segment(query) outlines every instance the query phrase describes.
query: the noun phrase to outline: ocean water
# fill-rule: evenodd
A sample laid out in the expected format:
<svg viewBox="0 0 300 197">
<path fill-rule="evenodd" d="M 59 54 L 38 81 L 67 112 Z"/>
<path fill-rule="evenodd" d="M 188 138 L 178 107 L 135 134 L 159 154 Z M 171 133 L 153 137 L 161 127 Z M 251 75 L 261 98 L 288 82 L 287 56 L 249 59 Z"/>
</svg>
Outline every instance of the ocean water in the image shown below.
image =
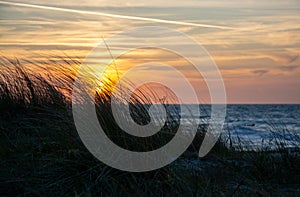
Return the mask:
<svg viewBox="0 0 300 197">
<path fill-rule="evenodd" d="M 225 141 L 229 136 L 232 140 L 231 143 L 235 146 L 241 145 L 249 149 L 264 148 L 275 148 L 278 144 L 280 142 L 289 147 L 300 146 L 300 105 L 294 104 L 231 104 L 227 106 L 226 117 L 221 138 L 222 137 Z M 200 107 L 200 126 L 206 126 L 210 117 L 210 105 L 188 105 L 188 108 L 192 111 Z M 188 124 L 196 117 L 192 117 L 191 113 L 181 114 L 181 124 Z M 178 111 L 179 106 L 175 107 Z M 173 110 L 174 111 L 174 106 L 172 106 Z"/>
<path fill-rule="evenodd" d="M 300 147 L 300 104 L 229 104 L 226 108 L 226 115 L 221 136 L 222 140 L 228 144 L 237 148 L 248 149 L 275 149 L 280 146 L 289 147 Z M 175 128 L 180 124 L 190 125 L 195 123 L 199 125 L 199 132 L 202 128 L 206 129 L 209 125 L 210 119 L 211 105 L 185 105 L 183 106 L 170 104 L 172 105 L 166 105 L 167 117 L 166 121 L 161 118 L 162 110 L 166 108 L 157 108 L 157 110 L 150 109 L 151 105 L 140 105 L 145 107 L 145 110 L 152 114 L 144 116 L 145 120 L 137 124 L 145 125 L 151 121 L 157 122 L 158 125 L 171 124 L 175 124 Z M 131 109 L 138 109 L 135 111 L 131 111 L 131 117 L 140 117 L 145 115 L 145 111 L 141 111 L 141 107 L 133 108 Z M 189 134 L 188 128 L 186 133 Z M 200 114 L 196 112 L 199 110 Z"/>
<path fill-rule="evenodd" d="M 232 136 L 236 138 L 241 137 L 246 145 L 250 143 L 254 147 L 261 147 L 276 146 L 279 141 L 283 142 L 287 146 L 291 146 L 291 147 L 300 145 L 300 125 L 300 105 L 287 105 L 272 104 L 268 105 L 227 105 L 227 114 L 224 127 L 224 135 L 228 135 L 228 131 L 230 131 Z"/>
</svg>

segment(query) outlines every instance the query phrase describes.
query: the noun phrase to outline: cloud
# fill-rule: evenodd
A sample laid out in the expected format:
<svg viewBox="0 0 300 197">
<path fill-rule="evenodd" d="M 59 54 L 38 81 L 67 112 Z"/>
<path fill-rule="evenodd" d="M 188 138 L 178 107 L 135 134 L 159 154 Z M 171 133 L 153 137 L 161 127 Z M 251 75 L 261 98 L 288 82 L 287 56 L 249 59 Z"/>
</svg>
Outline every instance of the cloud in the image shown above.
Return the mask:
<svg viewBox="0 0 300 197">
<path fill-rule="evenodd" d="M 123 19 L 133 20 L 150 22 L 166 24 L 172 24 L 184 26 L 204 27 L 207 28 L 228 29 L 233 29 L 232 27 L 228 27 L 224 26 L 209 24 L 203 24 L 187 22 L 172 20 L 161 19 L 155 18 L 143 17 L 128 15 L 113 14 L 104 12 L 97 12 L 84 10 L 72 9 L 68 8 L 56 7 L 34 4 L 19 3 L 15 2 L 4 1 L 0 1 L 0 4 L 23 7 L 39 9 L 55 11 L 63 12 L 68 13 L 66 12 L 73 13 L 87 15 L 101 16 L 114 18 Z"/>
<path fill-rule="evenodd" d="M 63 0 L 65 1 L 57 0 L 44 0 L 43 2 L 48 5 L 53 5 L 58 6 L 62 5 L 67 6 L 72 6 L 80 4 L 87 6 L 102 6 L 125 7 L 133 7 L 137 6 L 148 7 L 179 7 L 181 8 L 186 6 L 197 7 L 238 7 L 255 7 L 260 6 L 277 7 L 281 8 L 283 6 L 295 6 L 299 5 L 299 1 L 293 0 L 279 1 L 271 4 L 269 0 L 256 0 L 246 1 L 234 0 L 230 1 L 224 0 L 188 0 L 184 1 L 180 0 L 164 1 L 163 4 L 161 0 L 151 0 L 153 1 L 145 0 L 138 0 L 140 1 L 132 0 L 116 0 L 112 1 L 108 0 L 81 0 L 80 2 L 72 0 Z M 39 0 L 27 0 L 26 3 L 36 3 L 38 4 L 42 2 Z M 22 2 L 19 0 L 9 0 L 16 2 Z"/>
<path fill-rule="evenodd" d="M 278 62 L 283 65 L 289 65 L 297 60 L 299 56 L 299 54 L 297 54 L 286 51 L 283 49 L 282 51 L 278 52 L 264 52 L 263 55 L 271 59 L 276 62 Z"/>
<path fill-rule="evenodd" d="M 298 67 L 300 66 L 283 66 L 279 68 L 281 69 L 280 70 L 284 71 L 288 71 L 289 72 L 293 71 Z"/>
<path fill-rule="evenodd" d="M 258 76 L 262 76 L 269 72 L 270 71 L 266 70 L 260 69 L 261 70 L 256 70 L 252 71 L 252 73 L 258 75 Z"/>
</svg>

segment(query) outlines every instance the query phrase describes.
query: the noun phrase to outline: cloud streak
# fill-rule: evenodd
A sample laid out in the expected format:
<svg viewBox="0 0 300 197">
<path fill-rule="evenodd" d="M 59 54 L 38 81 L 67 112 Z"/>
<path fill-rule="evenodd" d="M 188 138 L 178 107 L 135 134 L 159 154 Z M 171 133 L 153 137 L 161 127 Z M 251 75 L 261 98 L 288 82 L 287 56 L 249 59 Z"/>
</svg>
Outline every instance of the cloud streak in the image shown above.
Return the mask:
<svg viewBox="0 0 300 197">
<path fill-rule="evenodd" d="M 270 71 L 266 70 L 260 69 L 262 70 L 255 70 L 251 73 L 258 74 L 256 75 L 261 76 L 269 72 Z"/>
<path fill-rule="evenodd" d="M 39 9 L 50 10 L 65 12 L 92 15 L 109 17 L 123 19 L 135 20 L 152 22 L 168 24 L 199 27 L 213 28 L 222 29 L 235 29 L 231 27 L 214 25 L 204 24 L 193 23 L 180 21 L 167 20 L 154 18 L 142 17 L 135 16 L 123 15 L 113 14 L 100 12 L 88 11 L 72 9 L 56 7 L 50 6 L 40 5 L 21 3 L 5 1 L 0 1 L 0 4 L 2 4 L 14 6 L 26 7 Z"/>
</svg>

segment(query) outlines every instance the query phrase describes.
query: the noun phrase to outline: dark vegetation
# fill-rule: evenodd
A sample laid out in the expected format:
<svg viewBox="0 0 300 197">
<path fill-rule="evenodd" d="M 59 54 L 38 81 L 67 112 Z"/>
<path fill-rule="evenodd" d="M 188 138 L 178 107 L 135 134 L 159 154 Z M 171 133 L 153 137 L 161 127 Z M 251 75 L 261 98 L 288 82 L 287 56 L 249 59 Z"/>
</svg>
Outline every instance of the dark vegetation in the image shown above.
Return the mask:
<svg viewBox="0 0 300 197">
<path fill-rule="evenodd" d="M 71 110 L 70 99 L 76 68 L 80 63 L 61 57 L 59 61 L 33 62 L 1 57 L 0 62 L 0 187 L 0 196 L 30 195 L 45 196 L 72 196 L 76 195 L 85 196 L 184 196 L 241 196 L 298 196 L 300 192 L 300 168 L 299 143 L 297 148 L 288 148 L 284 141 L 284 137 L 280 133 L 280 128 L 272 129 L 277 146 L 275 150 L 270 150 L 266 148 L 254 151 L 247 151 L 240 147 L 231 146 L 231 136 L 225 139 L 219 140 L 211 152 L 204 158 L 198 158 L 197 154 L 206 129 L 200 127 L 193 143 L 183 155 L 170 165 L 155 171 L 140 173 L 133 173 L 117 170 L 105 165 L 92 156 L 82 143 L 75 128 Z M 112 118 L 109 105 L 110 99 L 109 91 L 104 94 L 98 94 L 96 101 L 99 121 L 105 125 L 107 135 L 116 143 L 128 149 L 139 151 L 154 149 L 168 142 L 174 134 L 178 125 L 178 117 L 168 116 L 169 124 L 164 126 L 161 132 L 151 139 L 141 140 L 133 139 L 120 131 Z M 147 123 L 148 119 L 147 108 L 134 102 L 132 109 L 136 122 Z M 138 101 L 148 98 L 148 96 L 139 96 Z M 294 134 L 295 141 L 299 141 L 299 136 Z M 239 142 L 244 147 L 249 142 Z"/>
</svg>

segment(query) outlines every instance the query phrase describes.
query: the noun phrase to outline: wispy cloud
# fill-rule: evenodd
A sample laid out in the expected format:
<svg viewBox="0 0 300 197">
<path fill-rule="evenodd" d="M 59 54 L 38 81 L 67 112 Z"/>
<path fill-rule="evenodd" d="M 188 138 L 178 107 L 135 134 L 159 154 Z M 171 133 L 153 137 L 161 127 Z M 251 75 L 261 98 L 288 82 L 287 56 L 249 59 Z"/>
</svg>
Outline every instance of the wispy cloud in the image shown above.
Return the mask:
<svg viewBox="0 0 300 197">
<path fill-rule="evenodd" d="M 296 69 L 300 67 L 300 66 L 284 66 L 280 67 L 280 70 L 285 71 L 289 71 L 290 72 L 295 70 Z"/>
<path fill-rule="evenodd" d="M 1 4 L 16 6 L 27 7 L 39 9 L 53 10 L 56 11 L 68 12 L 82 14 L 92 15 L 109 17 L 123 19 L 135 20 L 151 22 L 169 24 L 199 27 L 211 28 L 224 29 L 234 29 L 233 27 L 221 26 L 217 25 L 203 24 L 187 22 L 180 21 L 168 20 L 153 18 L 142 17 L 125 15 L 113 14 L 101 12 L 88 11 L 72 9 L 56 7 L 39 5 L 32 4 L 20 3 L 5 1 L 0 1 L 0 5 Z"/>
<path fill-rule="evenodd" d="M 261 76 L 269 72 L 268 70 L 256 70 L 252 71 L 252 73 L 257 74 L 259 76 Z"/>
</svg>

